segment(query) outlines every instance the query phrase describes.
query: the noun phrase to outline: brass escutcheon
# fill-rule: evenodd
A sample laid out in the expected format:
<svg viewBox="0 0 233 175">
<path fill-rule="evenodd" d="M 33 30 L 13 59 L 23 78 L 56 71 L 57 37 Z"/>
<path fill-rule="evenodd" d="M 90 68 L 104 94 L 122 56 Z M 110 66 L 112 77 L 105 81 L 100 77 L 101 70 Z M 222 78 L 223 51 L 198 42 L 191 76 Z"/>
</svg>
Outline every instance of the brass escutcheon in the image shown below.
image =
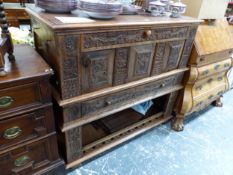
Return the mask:
<svg viewBox="0 0 233 175">
<path fill-rule="evenodd" d="M 10 106 L 11 106 L 14 101 L 12 97 L 8 96 L 2 96 L 4 97 L 0 97 L 0 108 L 6 108 Z"/>
<path fill-rule="evenodd" d="M 30 158 L 28 156 L 24 155 L 25 156 L 22 156 L 16 159 L 14 163 L 14 164 L 16 167 L 20 167 L 26 165 L 28 162 L 29 164 Z"/>
<path fill-rule="evenodd" d="M 22 131 L 18 126 L 14 126 L 14 127 L 9 128 L 4 131 L 4 138 L 7 139 L 13 139 L 17 137 L 21 134 Z"/>
</svg>

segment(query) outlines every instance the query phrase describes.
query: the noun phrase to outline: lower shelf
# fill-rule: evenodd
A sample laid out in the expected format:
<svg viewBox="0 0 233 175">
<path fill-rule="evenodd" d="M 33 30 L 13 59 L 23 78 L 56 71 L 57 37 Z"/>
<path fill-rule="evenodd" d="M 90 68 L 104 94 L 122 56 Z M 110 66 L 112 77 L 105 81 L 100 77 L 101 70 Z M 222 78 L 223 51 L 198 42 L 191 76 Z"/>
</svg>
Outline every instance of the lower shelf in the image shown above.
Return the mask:
<svg viewBox="0 0 233 175">
<path fill-rule="evenodd" d="M 131 125 L 125 128 L 111 134 L 83 147 L 83 156 L 80 158 L 66 165 L 66 168 L 70 168 L 80 164 L 81 163 L 93 157 L 122 143 L 135 137 L 144 132 L 149 130 L 154 127 L 159 125 L 171 119 L 172 117 L 173 116 L 163 117 L 163 112 L 159 112 L 159 113 L 153 115 L 145 119 Z"/>
</svg>

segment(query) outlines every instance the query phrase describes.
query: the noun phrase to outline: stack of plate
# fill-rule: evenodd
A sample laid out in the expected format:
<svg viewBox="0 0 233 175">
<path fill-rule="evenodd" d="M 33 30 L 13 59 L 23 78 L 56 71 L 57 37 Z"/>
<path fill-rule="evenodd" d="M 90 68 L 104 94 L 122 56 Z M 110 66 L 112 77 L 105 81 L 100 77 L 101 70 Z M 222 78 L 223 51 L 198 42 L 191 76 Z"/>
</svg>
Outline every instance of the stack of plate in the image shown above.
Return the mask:
<svg viewBox="0 0 233 175">
<path fill-rule="evenodd" d="M 60 13 L 64 13 L 71 12 L 71 11 L 76 9 L 77 7 L 77 0 L 64 0 L 66 1 L 62 0 L 36 0 L 35 4 L 39 7 L 43 9 L 44 9 L 49 12 Z"/>
<path fill-rule="evenodd" d="M 123 7 L 122 4 L 116 1 L 104 0 L 80 0 L 78 6 L 79 8 L 91 17 L 101 19 L 110 19 L 118 15 L 123 12 L 122 11 Z"/>
</svg>

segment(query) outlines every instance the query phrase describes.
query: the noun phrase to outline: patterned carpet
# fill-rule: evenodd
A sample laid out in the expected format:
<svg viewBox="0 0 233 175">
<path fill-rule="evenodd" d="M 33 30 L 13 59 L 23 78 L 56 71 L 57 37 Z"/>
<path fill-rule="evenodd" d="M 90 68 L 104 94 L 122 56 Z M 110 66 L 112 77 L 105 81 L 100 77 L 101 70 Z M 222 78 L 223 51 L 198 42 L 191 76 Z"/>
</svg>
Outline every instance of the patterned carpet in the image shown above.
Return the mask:
<svg viewBox="0 0 233 175">
<path fill-rule="evenodd" d="M 191 115 L 185 122 L 185 130 L 182 132 L 175 132 L 170 129 L 170 122 L 153 129 L 137 138 L 110 151 L 68 173 L 70 175 L 233 175 L 233 89 L 224 95 L 223 102 L 223 108 L 210 107 L 204 111 Z"/>
</svg>

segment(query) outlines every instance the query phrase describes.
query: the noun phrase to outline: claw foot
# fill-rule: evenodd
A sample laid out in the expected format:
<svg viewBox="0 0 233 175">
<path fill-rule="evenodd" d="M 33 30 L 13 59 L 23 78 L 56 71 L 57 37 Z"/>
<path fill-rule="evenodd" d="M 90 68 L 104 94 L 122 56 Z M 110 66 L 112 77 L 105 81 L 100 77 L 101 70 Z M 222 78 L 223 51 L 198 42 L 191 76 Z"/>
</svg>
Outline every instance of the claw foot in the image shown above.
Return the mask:
<svg viewBox="0 0 233 175">
<path fill-rule="evenodd" d="M 175 118 L 172 122 L 172 129 L 176 131 L 183 131 L 184 127 L 183 120 L 183 118 Z"/>
<path fill-rule="evenodd" d="M 218 99 L 214 102 L 214 106 L 218 107 L 222 107 L 223 105 L 223 103 L 222 103 L 220 98 Z"/>
</svg>

